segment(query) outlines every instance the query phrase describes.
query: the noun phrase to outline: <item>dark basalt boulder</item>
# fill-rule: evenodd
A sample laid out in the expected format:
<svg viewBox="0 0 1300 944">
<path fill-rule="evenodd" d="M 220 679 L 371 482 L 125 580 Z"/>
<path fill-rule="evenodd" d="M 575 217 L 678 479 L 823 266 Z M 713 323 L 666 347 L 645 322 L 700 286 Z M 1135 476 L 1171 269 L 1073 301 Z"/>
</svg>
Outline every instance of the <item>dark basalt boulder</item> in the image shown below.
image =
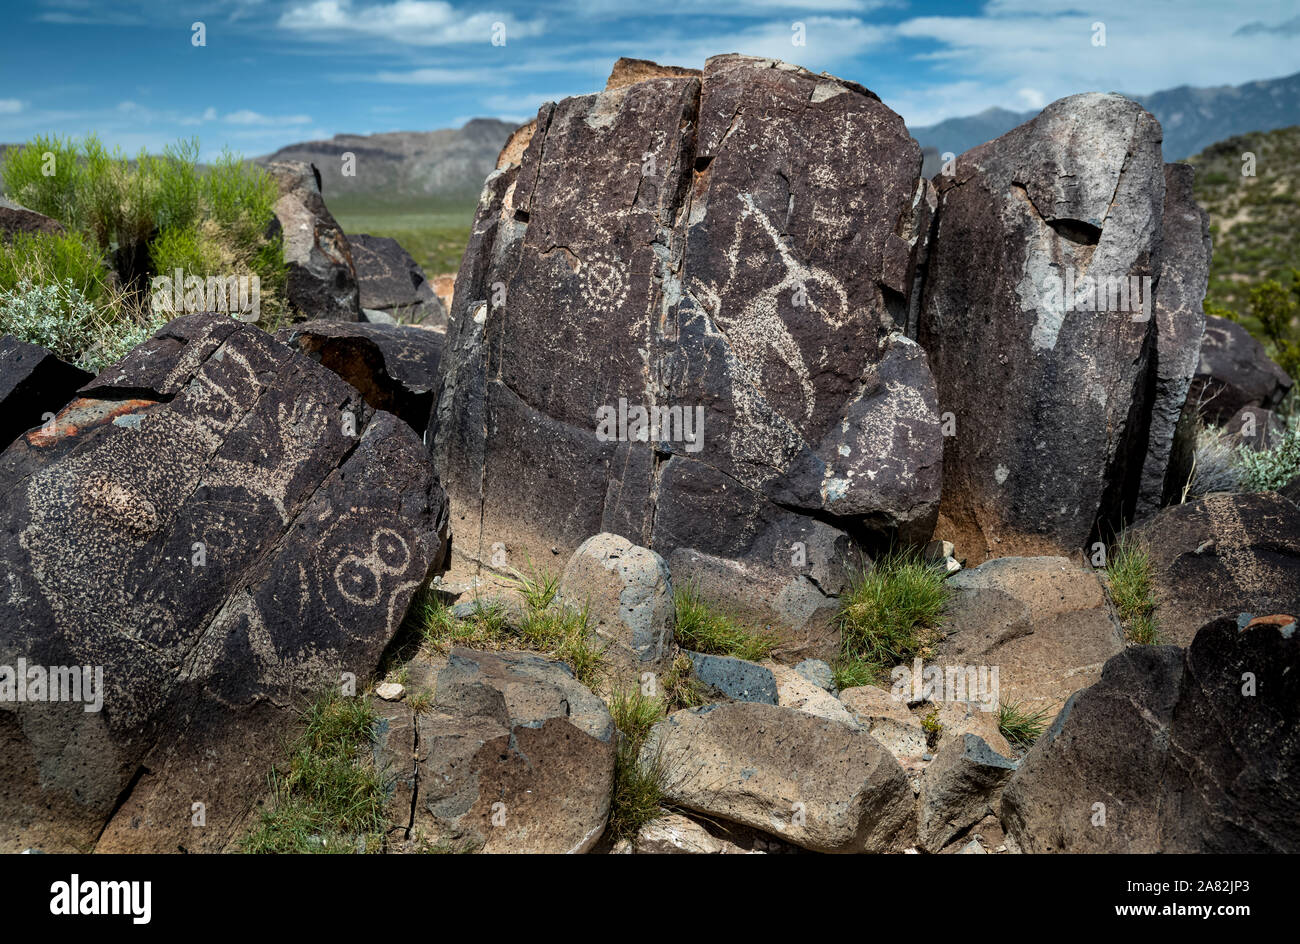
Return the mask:
<svg viewBox="0 0 1300 944">
<path fill-rule="evenodd" d="M 1165 187 L 1160 124 L 1137 104 L 1119 95 L 1090 93 L 1058 100 L 1029 122 L 958 157 L 952 175 L 937 175 L 937 220 L 927 261 L 919 333 L 938 387 L 939 410 L 953 414 L 953 434 L 945 440 L 939 533 L 976 562 L 992 557 L 1078 553 L 1096 536 L 1098 521 L 1118 521 L 1136 500 L 1146 450 L 1147 377 L 1158 332 L 1147 302 L 1159 267 Z M 1148 475 L 1163 480 L 1157 460 Z"/>
<path fill-rule="evenodd" d="M 1293 385 L 1293 381 L 1265 352 L 1262 344 L 1239 324 L 1220 317 L 1210 316 L 1207 320 L 1191 396 L 1199 403 L 1202 416 L 1211 424 L 1221 425 L 1244 406 L 1256 406 L 1271 409 L 1279 404 Z"/>
<path fill-rule="evenodd" d="M 1300 803 L 1300 725 L 1293 710 L 1300 696 L 1300 639 L 1292 622 L 1239 627 L 1239 619 L 1220 619 L 1200 629 L 1187 650 L 1175 646 L 1133 647 L 1109 660 L 1098 683 L 1072 697 L 1051 728 L 1023 760 L 1002 794 L 1002 819 L 1010 835 L 1025 852 L 1251 853 L 1300 851 L 1300 822 L 1293 813 Z"/>
<path fill-rule="evenodd" d="M 77 389 L 92 378 L 91 374 L 60 359 L 42 347 L 26 343 L 7 335 L 0 338 L 0 450 L 5 448 L 24 432 L 45 422 L 72 399 Z"/>
<path fill-rule="evenodd" d="M 8 603 L 0 612 L 0 666 L 87 667 L 102 674 L 100 710 L 85 710 L 84 700 L 0 700 L 0 747 L 8 763 L 0 788 L 0 850 L 217 851 L 230 844 L 266 790 L 266 776 L 303 697 L 355 677 L 358 693 L 402 620 L 411 597 L 445 553 L 446 501 L 419 437 L 395 416 L 370 408 L 355 388 L 260 330 L 221 315 L 180 317 L 86 386 L 53 422 L 18 439 L 0 457 L 0 558 L 6 562 Z"/>
<path fill-rule="evenodd" d="M 7 240 L 15 234 L 62 234 L 65 230 L 63 225 L 57 221 L 40 213 L 33 211 L 0 196 L 0 240 Z"/>
<path fill-rule="evenodd" d="M 614 532 L 669 559 L 677 549 L 759 564 L 793 579 L 805 567 L 795 547 L 816 523 L 843 532 L 871 529 L 927 537 L 937 502 L 941 439 L 925 354 L 902 335 L 921 231 L 920 151 L 899 118 L 862 87 L 771 60 L 719 55 L 698 76 L 627 67 L 607 91 L 547 105 L 508 147 L 520 163 L 506 161 L 488 180 L 457 282 L 433 445 L 451 497 L 458 549 L 483 563 L 499 543 L 511 562 L 569 553 L 593 533 Z M 656 430 L 637 426 L 639 409 L 673 411 Z"/>
<path fill-rule="evenodd" d="M 318 319 L 355 322 L 361 317 L 357 277 L 348 240 L 326 206 L 322 194 L 319 172 L 314 165 L 293 160 L 269 163 L 267 170 L 277 184 L 279 192 L 272 228 L 282 235 L 284 259 L 288 267 L 287 297 L 299 320 Z"/>
<path fill-rule="evenodd" d="M 1160 252 L 1160 276 L 1154 299 L 1155 341 L 1154 384 L 1145 457 L 1136 512 L 1141 517 L 1179 498 L 1192 470 L 1196 431 L 1195 399 L 1188 396 L 1199 359 L 1206 318 L 1202 307 L 1211 259 L 1208 215 L 1196 202 L 1193 194 L 1194 168 L 1185 164 L 1165 164 L 1165 194 Z"/>
<path fill-rule="evenodd" d="M 447 313 L 419 265 L 395 239 L 364 234 L 350 234 L 347 238 L 350 245 L 359 288 L 361 308 L 381 311 L 404 323 L 420 324 L 432 327 L 445 327 Z"/>
<path fill-rule="evenodd" d="M 1300 508 L 1275 493 L 1238 494 L 1216 493 L 1188 503 L 1169 507 L 1132 528 L 1131 536 L 1150 550 L 1159 625 L 1166 640 L 1182 645 L 1189 644 L 1198 628 L 1218 618 L 1234 618 L 1239 612 L 1300 614 Z"/>
<path fill-rule="evenodd" d="M 444 342 L 442 333 L 414 326 L 313 321 L 280 330 L 275 337 L 331 370 L 361 392 L 370 407 L 392 413 L 404 420 L 422 436 L 430 420 Z"/>
</svg>

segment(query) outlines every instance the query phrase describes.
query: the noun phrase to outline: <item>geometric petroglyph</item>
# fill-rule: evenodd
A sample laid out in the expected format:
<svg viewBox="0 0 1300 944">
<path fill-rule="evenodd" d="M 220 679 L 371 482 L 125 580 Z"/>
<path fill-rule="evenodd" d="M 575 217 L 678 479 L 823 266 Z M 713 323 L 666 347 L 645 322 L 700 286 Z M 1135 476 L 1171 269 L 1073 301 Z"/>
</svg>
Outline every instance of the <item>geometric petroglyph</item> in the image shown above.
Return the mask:
<svg viewBox="0 0 1300 944">
<path fill-rule="evenodd" d="M 613 313 L 624 303 L 628 294 L 628 285 L 625 273 L 626 265 L 616 257 L 602 252 L 595 252 L 580 264 L 584 296 L 590 307 L 598 311 Z"/>
</svg>

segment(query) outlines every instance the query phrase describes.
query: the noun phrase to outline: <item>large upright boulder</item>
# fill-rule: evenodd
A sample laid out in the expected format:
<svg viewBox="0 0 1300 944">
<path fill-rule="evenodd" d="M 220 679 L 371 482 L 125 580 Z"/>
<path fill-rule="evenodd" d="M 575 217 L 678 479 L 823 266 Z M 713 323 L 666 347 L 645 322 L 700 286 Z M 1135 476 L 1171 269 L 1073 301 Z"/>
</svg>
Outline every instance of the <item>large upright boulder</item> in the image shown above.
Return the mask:
<svg viewBox="0 0 1300 944">
<path fill-rule="evenodd" d="M 1217 316 L 1209 316 L 1206 323 L 1192 394 L 1207 422 L 1218 425 L 1223 424 L 1244 406 L 1255 406 L 1270 409 L 1278 405 L 1292 387 L 1294 381 L 1266 353 L 1262 344 L 1240 324 Z"/>
<path fill-rule="evenodd" d="M 6 561 L 8 602 L 0 611 L 0 667 L 86 668 L 80 699 L 0 701 L 0 747 L 7 765 L 0 783 L 0 850 L 217 851 L 229 844 L 260 799 L 300 698 L 373 671 L 418 588 L 446 551 L 446 501 L 419 437 L 393 415 L 370 409 L 355 388 L 258 329 L 225 316 L 204 314 L 179 317 L 89 384 L 52 422 L 22 436 L 0 456 L 0 560 Z M 203 804 L 205 826 L 194 828 L 195 803 Z"/>
<path fill-rule="evenodd" d="M 1155 341 L 1154 382 L 1146 453 L 1136 511 L 1141 517 L 1178 498 L 1191 472 L 1196 433 L 1196 401 L 1188 396 L 1198 365 L 1205 318 L 1202 306 L 1211 258 L 1208 215 L 1196 202 L 1193 194 L 1194 168 L 1186 164 L 1166 164 L 1159 279 L 1154 298 Z"/>
<path fill-rule="evenodd" d="M 1186 650 L 1174 646 L 1132 647 L 1108 662 L 1098 683 L 1073 697 L 1048 732 L 1027 755 L 1002 794 L 1002 818 L 1010 834 L 1026 852 L 1297 853 L 1300 849 L 1300 727 L 1294 709 L 1300 694 L 1300 639 L 1293 622 L 1239 628 L 1237 619 L 1221 619 L 1202 628 Z"/>
<path fill-rule="evenodd" d="M 433 445 L 451 496 L 458 550 L 482 562 L 502 543 L 510 560 L 570 552 L 591 533 L 614 532 L 669 559 L 678 548 L 759 565 L 789 580 L 807 566 L 795 546 L 811 539 L 814 524 L 842 532 L 867 526 L 927 537 L 937 502 L 941 443 L 935 394 L 924 352 L 901 334 L 918 245 L 919 149 L 898 117 L 862 87 L 771 60 L 729 55 L 711 58 L 700 76 L 629 67 L 606 91 L 543 106 L 534 124 L 518 131 L 486 185 L 457 283 Z M 641 410 L 668 411 L 652 429 L 637 422 Z"/>
<path fill-rule="evenodd" d="M 288 267 L 288 299 L 299 320 L 357 321 L 361 315 L 356 272 L 348 240 L 326 206 L 322 195 L 320 173 L 313 164 L 295 161 L 277 161 L 268 165 L 267 170 L 276 183 L 279 195 L 274 209 L 275 218 L 271 225 L 282 234 L 284 259 Z"/>
<path fill-rule="evenodd" d="M 940 411 L 953 413 L 953 434 L 945 441 L 940 532 L 978 562 L 989 557 L 1080 552 L 1097 532 L 1098 520 L 1116 523 L 1136 498 L 1145 452 L 1146 387 L 1155 336 L 1148 279 L 1157 277 L 1165 190 L 1159 123 L 1139 105 L 1117 94 L 1089 93 L 1058 100 L 1029 122 L 958 157 L 953 173 L 934 178 L 939 194 L 936 228 L 928 259 L 919 331 L 938 385 Z"/>
</svg>

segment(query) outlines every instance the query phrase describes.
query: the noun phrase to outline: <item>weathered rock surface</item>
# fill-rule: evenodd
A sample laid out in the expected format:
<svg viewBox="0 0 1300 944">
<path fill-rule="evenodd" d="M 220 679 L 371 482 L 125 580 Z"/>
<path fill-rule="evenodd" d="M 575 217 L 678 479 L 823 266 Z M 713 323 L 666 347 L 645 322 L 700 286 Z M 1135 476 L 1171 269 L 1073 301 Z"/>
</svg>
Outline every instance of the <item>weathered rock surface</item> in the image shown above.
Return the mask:
<svg viewBox="0 0 1300 944">
<path fill-rule="evenodd" d="M 373 671 L 413 595 L 446 550 L 446 501 L 419 437 L 393 416 L 369 409 L 354 388 L 259 330 L 224 316 L 192 315 L 175 320 L 84 388 L 50 425 L 22 436 L 0 456 L 0 558 L 6 562 L 9 604 L 0 611 L 0 664 L 102 668 L 102 711 L 86 711 L 78 701 L 0 703 L 0 747 L 8 761 L 0 792 L 0 849 L 212 852 L 226 847 L 265 790 L 267 769 L 280 758 L 281 732 L 293 722 L 295 701 L 350 672 L 361 679 Z M 206 828 L 191 827 L 195 802 L 206 804 Z M 354 435 L 345 434 L 344 414 L 352 415 Z"/>
<path fill-rule="evenodd" d="M 997 753 L 977 735 L 968 734 L 952 739 L 940 750 L 921 776 L 918 804 L 918 842 L 926 851 L 937 852 L 955 837 L 994 811 L 1001 790 L 1017 766 L 1015 762 Z"/>
<path fill-rule="evenodd" d="M 907 769 L 918 769 L 917 761 L 932 751 L 941 750 L 952 740 L 960 740 L 967 734 L 976 735 L 1005 757 L 1014 752 L 998 729 L 998 715 L 995 704 L 986 711 L 978 701 L 909 702 L 906 696 L 895 699 L 891 691 L 875 686 L 861 686 L 842 691 L 839 699 L 856 722 L 863 727 Z M 931 714 L 940 727 L 933 748 L 922 721 Z"/>
<path fill-rule="evenodd" d="M 671 651 L 675 618 L 672 583 L 667 565 L 659 555 L 616 534 L 601 533 L 583 542 L 568 561 L 560 581 L 559 598 L 571 606 L 587 610 L 591 628 L 607 645 L 604 656 L 616 665 L 652 672 Z"/>
<path fill-rule="evenodd" d="M 1233 449 L 1243 446 L 1255 451 L 1264 451 L 1275 447 L 1280 444 L 1287 432 L 1286 423 L 1280 415 L 1264 407 L 1252 406 L 1244 406 L 1239 410 L 1222 426 L 1221 435 Z"/>
<path fill-rule="evenodd" d="M 529 652 L 482 652 L 454 647 L 438 677 L 433 708 L 416 716 L 414 738 L 390 737 L 381 750 L 380 759 L 398 771 L 413 770 L 414 808 L 409 795 L 397 794 L 393 808 L 399 818 L 406 799 L 410 834 L 425 842 L 453 847 L 468 845 L 487 853 L 576 853 L 588 851 L 600 838 L 606 825 L 613 785 L 616 731 L 605 703 L 575 680 L 569 667 Z"/>
<path fill-rule="evenodd" d="M 402 322 L 445 328 L 447 313 L 419 265 L 395 239 L 364 234 L 349 234 L 347 238 L 351 251 L 359 289 L 361 308 L 379 310 Z"/>
<path fill-rule="evenodd" d="M 58 358 L 40 346 L 19 341 L 8 335 L 0 337 L 0 450 L 4 449 L 24 432 L 39 425 L 66 405 L 80 387 L 92 378 L 91 374 Z"/>
<path fill-rule="evenodd" d="M 33 211 L 6 199 L 0 194 L 0 240 L 6 240 L 14 234 L 59 234 L 64 232 L 64 226 L 57 221 L 40 213 Z"/>
<path fill-rule="evenodd" d="M 826 852 L 883 852 L 898 848 L 912 830 L 915 807 L 911 788 L 896 761 L 863 729 L 787 708 L 738 702 L 676 712 L 655 727 L 642 752 L 642 763 L 660 763 L 664 772 L 664 796 L 671 803 L 707 815 L 747 825 L 809 849 Z"/>
<path fill-rule="evenodd" d="M 787 581 L 801 572 L 789 562 L 813 524 L 836 531 L 866 526 L 924 532 L 937 504 L 941 437 L 924 353 L 900 335 L 918 242 L 919 150 L 898 117 L 860 86 L 772 61 L 720 55 L 701 73 L 653 77 L 543 107 L 533 127 L 521 129 L 485 189 L 457 285 L 433 447 L 452 495 L 458 550 L 486 563 L 494 543 L 539 560 L 555 544 L 566 554 L 593 533 L 612 531 L 671 560 L 678 549 L 775 568 Z M 654 431 L 635 427 L 636 408 L 676 410 Z M 603 408 L 620 420 L 601 429 Z M 733 587 L 737 603 L 754 593 Z"/>
<path fill-rule="evenodd" d="M 284 259 L 288 266 L 287 298 L 301 320 L 357 321 L 361 315 L 357 277 L 348 240 L 326 206 L 322 196 L 319 172 L 314 165 L 295 161 L 269 163 L 267 169 L 277 184 L 279 191 L 273 226 L 278 226 L 283 238 Z"/>
<path fill-rule="evenodd" d="M 1088 93 L 1055 101 L 1029 122 L 958 157 L 953 174 L 935 177 L 940 199 L 927 264 L 919 330 L 938 388 L 940 411 L 953 413 L 954 433 L 945 440 L 940 532 L 974 562 L 998 556 L 1082 551 L 1100 520 L 1115 523 L 1136 500 L 1146 447 L 1144 391 L 1155 341 L 1153 319 L 1135 302 L 1148 300 L 1145 290 L 1112 301 L 1104 283 L 1157 277 L 1165 188 L 1159 123 L 1137 104 L 1116 94 Z"/>
<path fill-rule="evenodd" d="M 1256 614 L 1287 613 L 1300 616 L 1300 508 L 1274 493 L 1236 495 L 1221 493 L 1165 509 L 1134 527 L 1133 535 L 1148 547 L 1153 563 L 1157 618 L 1164 641 L 1187 646 L 1201 627 L 1220 617 L 1233 618 L 1242 611 Z"/>
<path fill-rule="evenodd" d="M 1265 352 L 1262 344 L 1238 323 L 1211 315 L 1207 320 L 1191 397 L 1199 403 L 1202 416 L 1211 424 L 1221 424 L 1244 406 L 1259 406 L 1271 409 L 1280 403 L 1294 382 Z"/>
<path fill-rule="evenodd" d="M 1197 369 L 1205 320 L 1202 304 L 1208 280 L 1211 252 L 1208 215 L 1196 202 L 1193 194 L 1194 168 L 1186 164 L 1164 164 L 1165 200 L 1163 211 L 1159 282 L 1155 290 L 1153 317 L 1155 322 L 1154 386 L 1147 443 L 1136 513 L 1141 517 L 1178 498 L 1191 470 L 1196 431 L 1195 399 L 1187 396 Z"/>
<path fill-rule="evenodd" d="M 851 725 L 858 723 L 837 697 L 806 677 L 798 669 L 768 661 L 763 666 L 771 672 L 776 689 L 776 704 Z"/>
<path fill-rule="evenodd" d="M 1124 648 L 1124 633 L 1097 573 L 1063 557 L 994 559 L 950 577 L 947 584 L 956 592 L 944 616 L 948 636 L 939 644 L 933 662 L 942 666 L 996 666 L 1001 700 L 1009 703 L 1020 702 L 1024 710 L 1055 713 L 1072 693 L 1097 681 L 1104 662 Z"/>
<path fill-rule="evenodd" d="M 1002 794 L 1002 814 L 1009 833 L 1025 852 L 1251 853 L 1300 851 L 1300 823 L 1293 814 L 1300 800 L 1300 736 L 1294 709 L 1300 689 L 1300 637 L 1271 625 L 1239 630 L 1235 620 L 1223 619 L 1203 628 L 1186 650 L 1173 646 L 1133 647 L 1108 662 L 1099 683 L 1073 696 L 1050 730 L 1026 756 Z"/>
<path fill-rule="evenodd" d="M 276 335 L 277 339 L 293 347 L 337 374 L 358 390 L 373 409 L 389 411 L 404 420 L 419 434 L 423 434 L 431 417 L 444 341 L 442 334 L 410 326 L 326 321 L 312 321 L 281 329 Z"/>
<path fill-rule="evenodd" d="M 700 824 L 678 813 L 666 813 L 642 827 L 634 838 L 623 847 L 613 850 L 618 853 L 641 854 L 723 854 L 726 844 L 713 836 Z"/>
</svg>

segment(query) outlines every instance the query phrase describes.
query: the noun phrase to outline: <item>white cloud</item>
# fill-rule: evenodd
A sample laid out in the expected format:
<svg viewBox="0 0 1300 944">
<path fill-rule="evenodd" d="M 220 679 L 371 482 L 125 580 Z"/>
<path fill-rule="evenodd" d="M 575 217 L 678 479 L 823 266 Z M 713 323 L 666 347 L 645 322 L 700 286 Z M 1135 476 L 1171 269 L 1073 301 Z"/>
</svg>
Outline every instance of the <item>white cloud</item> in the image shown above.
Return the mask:
<svg viewBox="0 0 1300 944">
<path fill-rule="evenodd" d="M 422 85 L 459 85 L 492 81 L 493 73 L 484 70 L 470 69 L 420 68 L 404 72 L 394 71 L 383 71 L 366 76 L 352 77 L 369 81 L 387 84 Z"/>
<path fill-rule="evenodd" d="M 6 114 L 8 115 L 20 113 L 23 109 L 23 101 L 16 99 L 0 99 L 0 114 Z"/>
<path fill-rule="evenodd" d="M 1026 109 L 1040 109 L 1044 107 L 1046 103 L 1046 99 L 1042 92 L 1034 88 L 1030 88 L 1026 87 L 1019 90 L 1017 94 L 1020 101 Z"/>
<path fill-rule="evenodd" d="M 280 27 L 310 36 L 339 39 L 359 35 L 381 38 L 397 43 L 418 46 L 435 46 L 477 42 L 486 45 L 491 43 L 496 24 L 505 24 L 505 41 L 539 35 L 545 29 L 543 20 L 520 21 L 505 13 L 483 12 L 464 14 L 443 0 L 407 0 L 358 6 L 350 0 L 314 0 L 291 7 L 279 19 Z"/>
<path fill-rule="evenodd" d="M 273 127 L 285 125 L 301 125 L 310 124 L 312 120 L 310 116 L 304 115 L 274 116 L 265 115 L 249 110 L 240 110 L 225 115 L 224 120 L 227 124 Z"/>
</svg>

